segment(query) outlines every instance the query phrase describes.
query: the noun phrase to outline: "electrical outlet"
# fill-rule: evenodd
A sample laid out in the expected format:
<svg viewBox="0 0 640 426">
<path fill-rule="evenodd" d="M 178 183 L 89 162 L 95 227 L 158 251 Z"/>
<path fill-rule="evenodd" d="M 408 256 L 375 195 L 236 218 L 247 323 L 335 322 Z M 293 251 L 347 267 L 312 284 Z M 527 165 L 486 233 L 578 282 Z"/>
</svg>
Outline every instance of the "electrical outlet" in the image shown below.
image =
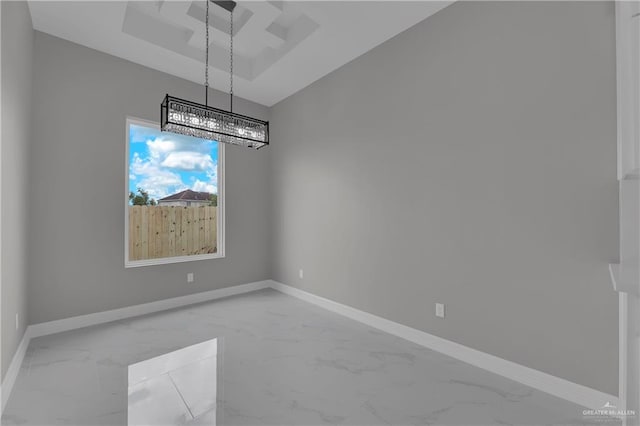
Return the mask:
<svg viewBox="0 0 640 426">
<path fill-rule="evenodd" d="M 15 318 L 15 325 L 17 331 L 19 327 L 19 315 L 20 314 L 16 313 Z"/>
<path fill-rule="evenodd" d="M 445 305 L 441 303 L 436 303 L 436 311 L 435 313 L 437 317 L 441 318 L 445 318 Z"/>
<path fill-rule="evenodd" d="M 304 278 L 304 274 L 303 269 L 299 269 L 299 278 L 302 279 Z"/>
<path fill-rule="evenodd" d="M 193 274 L 192 272 L 187 274 L 187 282 L 190 283 L 194 282 L 194 272 Z"/>
</svg>

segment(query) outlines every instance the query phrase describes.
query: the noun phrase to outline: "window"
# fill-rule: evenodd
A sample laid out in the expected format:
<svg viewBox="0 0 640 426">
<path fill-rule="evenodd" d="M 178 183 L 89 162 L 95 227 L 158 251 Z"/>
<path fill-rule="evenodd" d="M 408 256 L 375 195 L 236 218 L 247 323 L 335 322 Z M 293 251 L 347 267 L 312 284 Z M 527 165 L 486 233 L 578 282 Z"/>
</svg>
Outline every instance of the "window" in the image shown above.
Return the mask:
<svg viewBox="0 0 640 426">
<path fill-rule="evenodd" d="M 125 222 L 125 267 L 131 267 L 180 262 L 224 257 L 224 144 L 212 141 L 160 131 L 158 124 L 128 118 L 127 123 L 126 171 L 127 175 Z"/>
</svg>

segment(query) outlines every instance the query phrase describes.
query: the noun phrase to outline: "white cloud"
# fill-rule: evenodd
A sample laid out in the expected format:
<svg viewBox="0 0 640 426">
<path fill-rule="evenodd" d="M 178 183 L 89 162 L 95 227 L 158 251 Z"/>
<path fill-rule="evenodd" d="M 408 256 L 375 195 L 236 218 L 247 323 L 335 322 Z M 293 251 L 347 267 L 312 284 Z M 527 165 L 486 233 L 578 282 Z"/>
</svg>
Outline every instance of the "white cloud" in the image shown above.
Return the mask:
<svg viewBox="0 0 640 426">
<path fill-rule="evenodd" d="M 172 152 L 176 150 L 176 144 L 173 140 L 161 139 L 160 138 L 153 140 L 147 140 L 147 146 L 149 150 L 149 153 L 152 158 L 159 158 L 163 157 L 167 154 Z"/>
<path fill-rule="evenodd" d="M 213 142 L 193 138 L 174 134 L 164 134 L 160 137 L 157 137 L 153 140 L 147 140 L 146 144 L 152 157 L 161 157 L 172 152 L 180 152 L 184 151 L 189 152 L 196 152 L 205 154 L 210 152 Z"/>
<path fill-rule="evenodd" d="M 216 165 L 208 170 L 207 170 L 206 174 L 210 181 L 213 182 L 218 182 L 218 172 L 217 163 Z"/>
<path fill-rule="evenodd" d="M 190 171 L 203 171 L 215 168 L 214 167 L 214 163 L 210 155 L 196 152 L 184 151 L 180 151 L 176 152 L 170 152 L 162 162 L 161 165 L 164 167 L 168 167 L 181 170 Z"/>
<path fill-rule="evenodd" d="M 154 175 L 146 177 L 142 180 L 138 186 L 148 191 L 150 197 L 156 200 L 160 199 L 177 192 L 188 189 L 181 180 L 180 176 L 176 175 L 172 176 L 165 174 L 163 175 Z"/>
<path fill-rule="evenodd" d="M 211 156 L 212 142 L 169 134 L 151 139 L 147 137 L 145 143 L 149 153 L 141 156 L 138 152 L 134 152 L 129 169 L 129 178 L 131 182 L 135 181 L 135 186 L 142 188 L 153 198 L 157 200 L 189 188 L 197 191 L 217 193 L 217 164 Z M 144 137 L 141 133 L 134 139 L 140 142 L 145 141 Z M 199 176 L 193 176 L 189 179 L 189 173 L 199 174 Z"/>
<path fill-rule="evenodd" d="M 134 153 L 133 163 L 130 166 L 130 173 L 142 178 L 137 182 L 137 186 L 147 191 L 151 197 L 157 200 L 173 193 L 186 189 L 188 188 L 183 182 L 179 174 L 175 173 L 163 168 L 152 158 L 144 160 L 136 153 Z"/>
<path fill-rule="evenodd" d="M 217 186 L 214 184 L 209 182 L 205 182 L 200 180 L 196 180 L 193 185 L 193 189 L 194 191 L 203 192 L 207 192 L 213 194 L 217 194 Z"/>
</svg>

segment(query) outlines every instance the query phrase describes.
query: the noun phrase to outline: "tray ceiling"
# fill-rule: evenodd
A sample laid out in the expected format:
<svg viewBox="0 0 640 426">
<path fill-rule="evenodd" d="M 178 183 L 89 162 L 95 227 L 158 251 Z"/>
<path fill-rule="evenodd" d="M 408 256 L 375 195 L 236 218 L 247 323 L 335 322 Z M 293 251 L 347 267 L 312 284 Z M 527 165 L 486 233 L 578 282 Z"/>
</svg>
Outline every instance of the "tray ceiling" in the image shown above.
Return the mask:
<svg viewBox="0 0 640 426">
<path fill-rule="evenodd" d="M 238 3 L 234 16 L 234 93 L 269 107 L 346 63 L 440 10 L 453 2 L 341 1 L 252 1 Z M 203 84 L 204 50 L 204 1 L 29 1 L 34 29 L 198 83 Z M 211 86 L 223 91 L 228 91 L 229 75 L 229 12 L 213 4 L 210 8 L 210 42 Z"/>
</svg>

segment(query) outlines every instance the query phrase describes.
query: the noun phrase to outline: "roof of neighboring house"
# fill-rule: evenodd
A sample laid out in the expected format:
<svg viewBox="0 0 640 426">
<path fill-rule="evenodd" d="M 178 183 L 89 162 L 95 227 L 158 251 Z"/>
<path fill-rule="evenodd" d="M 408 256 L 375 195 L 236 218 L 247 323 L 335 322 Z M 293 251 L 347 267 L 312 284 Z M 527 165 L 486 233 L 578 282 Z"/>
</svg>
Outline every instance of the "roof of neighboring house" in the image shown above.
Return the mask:
<svg viewBox="0 0 640 426">
<path fill-rule="evenodd" d="M 163 198 L 158 201 L 209 201 L 211 198 L 211 194 L 207 192 L 198 192 L 188 189 L 169 196 Z"/>
</svg>

